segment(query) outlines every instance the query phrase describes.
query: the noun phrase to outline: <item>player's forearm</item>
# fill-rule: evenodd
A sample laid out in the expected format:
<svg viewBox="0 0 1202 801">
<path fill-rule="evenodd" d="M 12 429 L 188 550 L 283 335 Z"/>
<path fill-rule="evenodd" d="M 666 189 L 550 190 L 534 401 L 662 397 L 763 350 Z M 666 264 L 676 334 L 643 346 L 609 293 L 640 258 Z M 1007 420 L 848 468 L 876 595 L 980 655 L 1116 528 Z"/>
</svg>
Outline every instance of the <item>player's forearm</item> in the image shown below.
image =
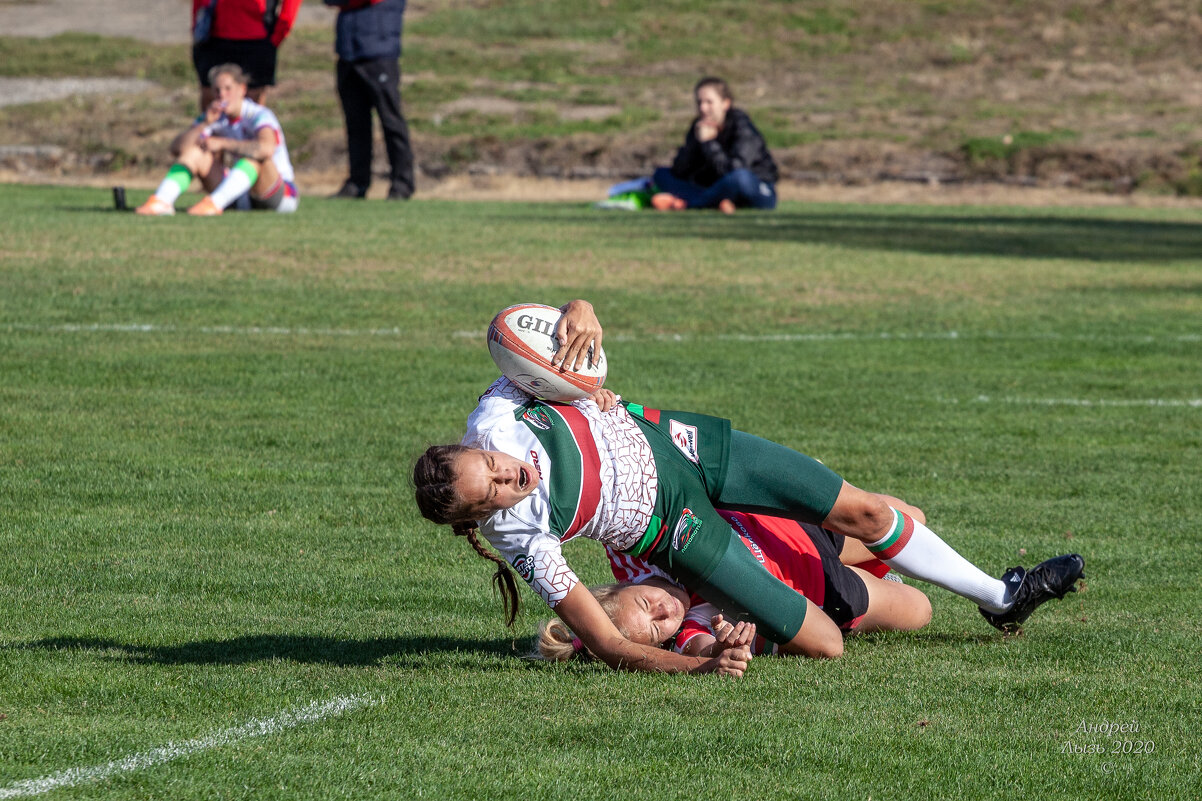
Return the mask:
<svg viewBox="0 0 1202 801">
<path fill-rule="evenodd" d="M 261 161 L 265 160 L 270 157 L 274 147 L 257 140 L 224 140 L 222 151 L 228 153 L 235 157 L 243 157 Z"/>
<path fill-rule="evenodd" d="M 598 647 L 589 648 L 611 668 L 645 672 L 673 673 L 690 672 L 704 672 L 708 660 L 696 657 L 685 656 L 668 651 L 636 644 L 626 640 L 616 639 Z"/>
</svg>

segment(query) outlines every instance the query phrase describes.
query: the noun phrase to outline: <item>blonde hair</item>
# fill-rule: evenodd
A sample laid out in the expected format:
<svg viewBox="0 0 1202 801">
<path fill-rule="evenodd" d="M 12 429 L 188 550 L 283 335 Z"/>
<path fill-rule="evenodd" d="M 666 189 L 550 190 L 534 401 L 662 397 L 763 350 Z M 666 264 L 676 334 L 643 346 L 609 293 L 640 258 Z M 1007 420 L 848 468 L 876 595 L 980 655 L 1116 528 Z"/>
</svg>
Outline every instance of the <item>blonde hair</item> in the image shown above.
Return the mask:
<svg viewBox="0 0 1202 801">
<path fill-rule="evenodd" d="M 223 63 L 213 67 L 208 71 L 207 76 L 210 84 L 214 84 L 219 76 L 223 74 L 228 74 L 236 83 L 246 86 L 249 84 L 250 78 L 239 65 L 232 63 Z"/>
<path fill-rule="evenodd" d="M 588 649 L 581 644 L 576 636 L 566 624 L 557 618 L 548 620 L 540 624 L 535 650 L 531 655 L 547 661 L 568 661 L 580 655 L 592 656 Z M 619 608 L 619 594 L 621 590 L 632 585 L 628 583 L 618 583 L 588 588 L 612 621 Z M 624 638 L 628 638 L 627 632 L 618 626 L 618 631 Z"/>
</svg>

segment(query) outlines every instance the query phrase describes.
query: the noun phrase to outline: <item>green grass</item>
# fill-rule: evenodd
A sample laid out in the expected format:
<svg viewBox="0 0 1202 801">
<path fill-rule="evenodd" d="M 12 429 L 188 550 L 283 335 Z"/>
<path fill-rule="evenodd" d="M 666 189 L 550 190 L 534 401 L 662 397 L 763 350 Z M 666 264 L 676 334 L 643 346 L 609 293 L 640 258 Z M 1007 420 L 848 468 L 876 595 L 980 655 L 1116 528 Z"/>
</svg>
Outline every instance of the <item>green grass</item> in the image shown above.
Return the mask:
<svg viewBox="0 0 1202 801">
<path fill-rule="evenodd" d="M 1199 645 L 1202 418 L 1198 326 L 1202 311 L 1202 230 L 1191 211 L 785 205 L 772 215 L 618 215 L 565 204 L 335 203 L 306 197 L 297 215 L 148 220 L 112 213 L 102 190 L 8 187 L 0 198 L 0 796 L 17 783 L 187 742 L 317 701 L 369 695 L 374 706 L 46 795 L 53 798 L 702 798 L 735 788 L 769 796 L 828 798 L 1195 798 L 1198 793 Z M 453 439 L 493 371 L 482 333 L 495 310 L 523 299 L 559 303 L 577 295 L 593 299 L 606 326 L 612 388 L 635 400 L 727 415 L 740 427 L 806 450 L 862 486 L 893 492 L 924 507 L 935 530 L 989 572 L 1074 549 L 1088 558 L 1088 589 L 1037 612 L 1023 637 L 1000 638 L 965 601 L 928 586 L 935 618 L 925 632 L 854 638 L 837 662 L 758 658 L 744 681 L 615 673 L 597 664 L 550 666 L 521 659 L 544 609 L 528 591 L 514 632 L 504 629 L 486 565 L 460 540 L 418 518 L 407 483 L 412 459 L 428 443 Z M 1065 744 L 1110 746 L 1110 737 L 1075 733 L 1082 721 L 1136 722 L 1154 754 L 1061 754 Z M 571 542 L 567 556 L 588 582 L 608 576 L 595 543 Z"/>
</svg>

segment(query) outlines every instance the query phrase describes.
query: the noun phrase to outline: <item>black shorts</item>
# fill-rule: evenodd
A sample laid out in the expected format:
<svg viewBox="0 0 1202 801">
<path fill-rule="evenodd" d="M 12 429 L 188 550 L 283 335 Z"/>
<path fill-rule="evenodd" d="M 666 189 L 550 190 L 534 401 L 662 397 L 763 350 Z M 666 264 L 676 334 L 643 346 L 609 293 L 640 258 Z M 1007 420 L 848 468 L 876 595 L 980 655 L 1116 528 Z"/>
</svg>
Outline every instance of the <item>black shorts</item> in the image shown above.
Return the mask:
<svg viewBox="0 0 1202 801">
<path fill-rule="evenodd" d="M 843 549 L 845 538 L 818 525 L 801 523 L 803 530 L 814 544 L 822 560 L 825 587 L 822 609 L 842 630 L 851 627 L 856 619 L 867 613 L 869 601 L 867 588 L 862 578 L 848 567 L 841 563 L 839 556 Z"/>
<path fill-rule="evenodd" d="M 213 67 L 228 63 L 237 64 L 250 78 L 248 88 L 255 89 L 274 85 L 277 60 L 277 49 L 269 39 L 255 40 L 237 40 L 210 38 L 204 42 L 193 46 L 192 57 L 201 87 L 210 88 L 208 73 Z"/>
</svg>

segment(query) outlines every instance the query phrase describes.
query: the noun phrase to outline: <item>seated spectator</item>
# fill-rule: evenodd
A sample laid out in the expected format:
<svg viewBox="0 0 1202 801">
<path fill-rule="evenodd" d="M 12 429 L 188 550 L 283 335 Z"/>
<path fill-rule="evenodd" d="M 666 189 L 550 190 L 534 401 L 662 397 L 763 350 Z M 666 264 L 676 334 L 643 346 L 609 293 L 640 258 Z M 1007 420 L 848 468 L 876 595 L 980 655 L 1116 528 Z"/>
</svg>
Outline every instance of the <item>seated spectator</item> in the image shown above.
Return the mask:
<svg viewBox="0 0 1202 801">
<path fill-rule="evenodd" d="M 775 184 L 778 179 L 778 170 L 762 136 L 744 111 L 732 106 L 732 95 L 726 82 L 713 76 L 700 80 L 694 89 L 698 115 L 687 133 L 684 145 L 678 152 L 671 168 L 658 168 L 652 177 L 657 193 L 651 197 L 652 207 L 662 210 L 717 208 L 730 215 L 738 208 L 773 209 L 777 203 Z"/>
<path fill-rule="evenodd" d="M 225 64 L 213 67 L 209 76 L 218 96 L 194 124 L 175 138 L 170 149 L 177 159 L 156 191 L 136 212 L 142 215 L 160 216 L 174 214 L 174 202 L 190 185 L 194 177 L 198 177 L 209 194 L 187 211 L 191 216 L 216 216 L 249 192 L 249 207 L 280 212 L 294 212 L 298 205 L 298 193 L 282 130 L 274 113 L 246 97 L 248 77 L 236 64 Z M 233 164 L 226 169 L 227 155 Z"/>
</svg>

